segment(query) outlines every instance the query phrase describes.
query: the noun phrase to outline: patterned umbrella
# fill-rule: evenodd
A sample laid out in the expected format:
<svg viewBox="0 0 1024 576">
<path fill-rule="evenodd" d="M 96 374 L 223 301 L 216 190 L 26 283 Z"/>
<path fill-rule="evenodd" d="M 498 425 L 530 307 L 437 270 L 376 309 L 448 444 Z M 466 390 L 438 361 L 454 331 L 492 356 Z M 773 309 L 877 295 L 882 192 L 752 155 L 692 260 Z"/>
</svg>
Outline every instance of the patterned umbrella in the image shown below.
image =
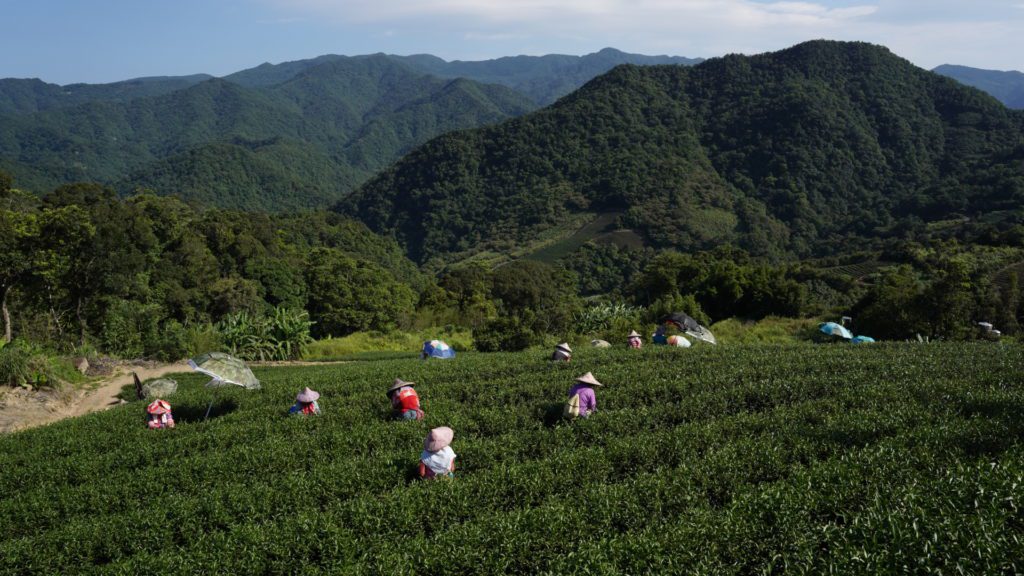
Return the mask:
<svg viewBox="0 0 1024 576">
<path fill-rule="evenodd" d="M 189 360 L 188 364 L 196 371 L 211 376 L 212 380 L 207 383 L 207 387 L 221 387 L 231 383 L 249 390 L 260 390 L 260 383 L 246 364 L 241 360 L 227 354 L 218 352 L 211 352 Z M 204 419 L 208 418 L 213 404 L 213 398 L 211 398 Z"/>
<path fill-rule="evenodd" d="M 244 361 L 224 353 L 212 352 L 189 360 L 188 364 L 195 370 L 214 378 L 206 385 L 212 387 L 232 384 L 251 390 L 260 388 L 260 383 Z"/>
</svg>

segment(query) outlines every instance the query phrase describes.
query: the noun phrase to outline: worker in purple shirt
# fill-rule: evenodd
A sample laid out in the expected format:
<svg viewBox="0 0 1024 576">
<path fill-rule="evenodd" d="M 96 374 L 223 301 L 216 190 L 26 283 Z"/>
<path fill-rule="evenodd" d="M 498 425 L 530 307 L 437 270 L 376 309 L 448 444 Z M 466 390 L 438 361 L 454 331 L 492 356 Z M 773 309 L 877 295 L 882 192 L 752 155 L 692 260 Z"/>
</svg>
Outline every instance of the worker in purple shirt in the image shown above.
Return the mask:
<svg viewBox="0 0 1024 576">
<path fill-rule="evenodd" d="M 569 389 L 568 396 L 571 400 L 575 395 L 579 395 L 579 416 L 586 418 L 596 410 L 597 406 L 595 388 L 603 385 L 596 379 L 591 372 L 588 372 L 577 379 L 574 385 Z"/>
</svg>

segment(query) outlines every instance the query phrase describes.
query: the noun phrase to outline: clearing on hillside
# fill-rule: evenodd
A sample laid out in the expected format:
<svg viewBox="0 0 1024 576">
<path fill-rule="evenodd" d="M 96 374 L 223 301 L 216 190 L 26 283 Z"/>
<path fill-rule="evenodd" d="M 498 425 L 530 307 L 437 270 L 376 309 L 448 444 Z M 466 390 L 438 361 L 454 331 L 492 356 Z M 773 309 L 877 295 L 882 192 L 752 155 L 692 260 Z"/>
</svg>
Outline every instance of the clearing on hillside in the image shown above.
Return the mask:
<svg viewBox="0 0 1024 576">
<path fill-rule="evenodd" d="M 548 364 L 546 351 L 515 354 L 463 354 L 451 361 L 390 360 L 318 367 L 256 368 L 263 391 L 218 390 L 210 420 L 201 420 L 211 394 L 200 375 L 177 375 L 181 391 L 170 399 L 179 427 L 163 431 L 145 430 L 142 402 L 0 438 L 0 574 L 111 573 L 342 573 L 346 574 L 735 573 L 1021 572 L 1024 558 L 1024 349 L 1000 344 L 863 345 L 738 346 L 595 350 L 580 347 L 571 364 Z M 427 430 L 444 424 L 455 429 L 456 479 L 417 482 L 412 475 Z M 590 370 L 603 382 L 595 416 L 572 424 L 559 421 L 564 395 L 575 377 Z M 389 422 L 385 390 L 395 377 L 415 381 L 428 417 L 424 422 Z M 304 385 L 321 392 L 322 417 L 303 419 L 283 415 Z"/>
</svg>

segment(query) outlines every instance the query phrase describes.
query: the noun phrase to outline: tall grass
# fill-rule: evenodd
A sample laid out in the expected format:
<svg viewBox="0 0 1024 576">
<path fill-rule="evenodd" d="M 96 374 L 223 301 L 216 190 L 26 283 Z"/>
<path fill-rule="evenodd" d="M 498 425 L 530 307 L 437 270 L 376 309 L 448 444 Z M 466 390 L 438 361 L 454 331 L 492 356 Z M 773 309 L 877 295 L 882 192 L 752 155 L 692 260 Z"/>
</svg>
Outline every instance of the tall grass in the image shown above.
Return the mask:
<svg viewBox="0 0 1024 576">
<path fill-rule="evenodd" d="M 755 322 L 732 318 L 718 322 L 709 327 L 719 343 L 724 344 L 783 344 L 810 341 L 816 331 L 818 320 L 814 319 L 783 318 L 770 316 Z"/>
<path fill-rule="evenodd" d="M 249 360 L 295 360 L 303 357 L 307 346 L 312 340 L 310 333 L 311 323 L 307 312 L 276 308 L 272 314 L 265 315 L 242 312 L 231 314 L 218 323 L 216 327 L 225 345 L 233 355 Z"/>
<path fill-rule="evenodd" d="M 0 386 L 58 387 L 65 383 L 79 383 L 86 379 L 66 360 L 45 350 L 41 347 L 21 340 L 17 340 L 0 348 Z"/>
<path fill-rule="evenodd" d="M 471 350 L 474 346 L 471 331 L 449 327 L 444 329 L 427 329 L 415 332 L 362 332 L 339 338 L 332 338 L 312 342 L 307 348 L 305 358 L 309 360 L 331 360 L 362 359 L 382 355 L 393 357 L 417 357 L 425 341 L 435 339 L 443 340 L 458 351 Z"/>
</svg>

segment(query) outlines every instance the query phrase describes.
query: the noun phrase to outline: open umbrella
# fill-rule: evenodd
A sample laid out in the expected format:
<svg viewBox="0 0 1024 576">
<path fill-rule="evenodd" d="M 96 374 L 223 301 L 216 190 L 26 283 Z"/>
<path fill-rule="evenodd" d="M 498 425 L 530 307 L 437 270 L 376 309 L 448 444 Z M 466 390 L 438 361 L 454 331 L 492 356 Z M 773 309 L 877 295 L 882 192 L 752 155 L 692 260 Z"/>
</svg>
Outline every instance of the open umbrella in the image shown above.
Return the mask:
<svg viewBox="0 0 1024 576">
<path fill-rule="evenodd" d="M 223 386 L 229 384 L 236 385 L 248 389 L 260 389 L 260 383 L 244 361 L 224 353 L 216 352 L 211 352 L 188 361 L 189 366 L 201 373 L 211 376 L 212 380 L 206 385 L 212 387 Z"/>
<path fill-rule="evenodd" d="M 216 352 L 211 352 L 189 360 L 188 364 L 196 371 L 210 376 L 212 380 L 207 383 L 207 387 L 219 387 L 231 384 L 250 390 L 260 389 L 260 383 L 244 361 L 224 353 Z M 213 403 L 212 397 L 205 416 L 207 419 Z"/>
<path fill-rule="evenodd" d="M 717 344 L 716 339 L 709 329 L 703 326 L 690 316 L 682 312 L 676 312 L 665 316 L 658 322 L 661 324 L 670 324 L 675 326 L 686 334 L 702 341 L 712 344 Z"/>
<path fill-rule="evenodd" d="M 871 337 L 865 336 L 857 336 L 851 339 L 851 343 L 855 344 L 868 343 L 874 343 L 875 339 Z"/>
<path fill-rule="evenodd" d="M 659 321 L 660 324 L 670 324 L 675 325 L 680 331 L 694 330 L 699 329 L 701 326 L 696 320 L 687 314 L 682 312 L 676 312 L 662 317 Z"/>
<path fill-rule="evenodd" d="M 455 351 L 446 343 L 440 340 L 431 340 L 424 343 L 421 355 L 424 359 L 429 358 L 450 359 L 455 357 Z"/>
<path fill-rule="evenodd" d="M 834 322 L 827 322 L 819 324 L 819 331 L 827 335 L 840 337 L 848 340 L 853 338 L 853 334 L 848 329 L 841 325 Z"/>
</svg>

